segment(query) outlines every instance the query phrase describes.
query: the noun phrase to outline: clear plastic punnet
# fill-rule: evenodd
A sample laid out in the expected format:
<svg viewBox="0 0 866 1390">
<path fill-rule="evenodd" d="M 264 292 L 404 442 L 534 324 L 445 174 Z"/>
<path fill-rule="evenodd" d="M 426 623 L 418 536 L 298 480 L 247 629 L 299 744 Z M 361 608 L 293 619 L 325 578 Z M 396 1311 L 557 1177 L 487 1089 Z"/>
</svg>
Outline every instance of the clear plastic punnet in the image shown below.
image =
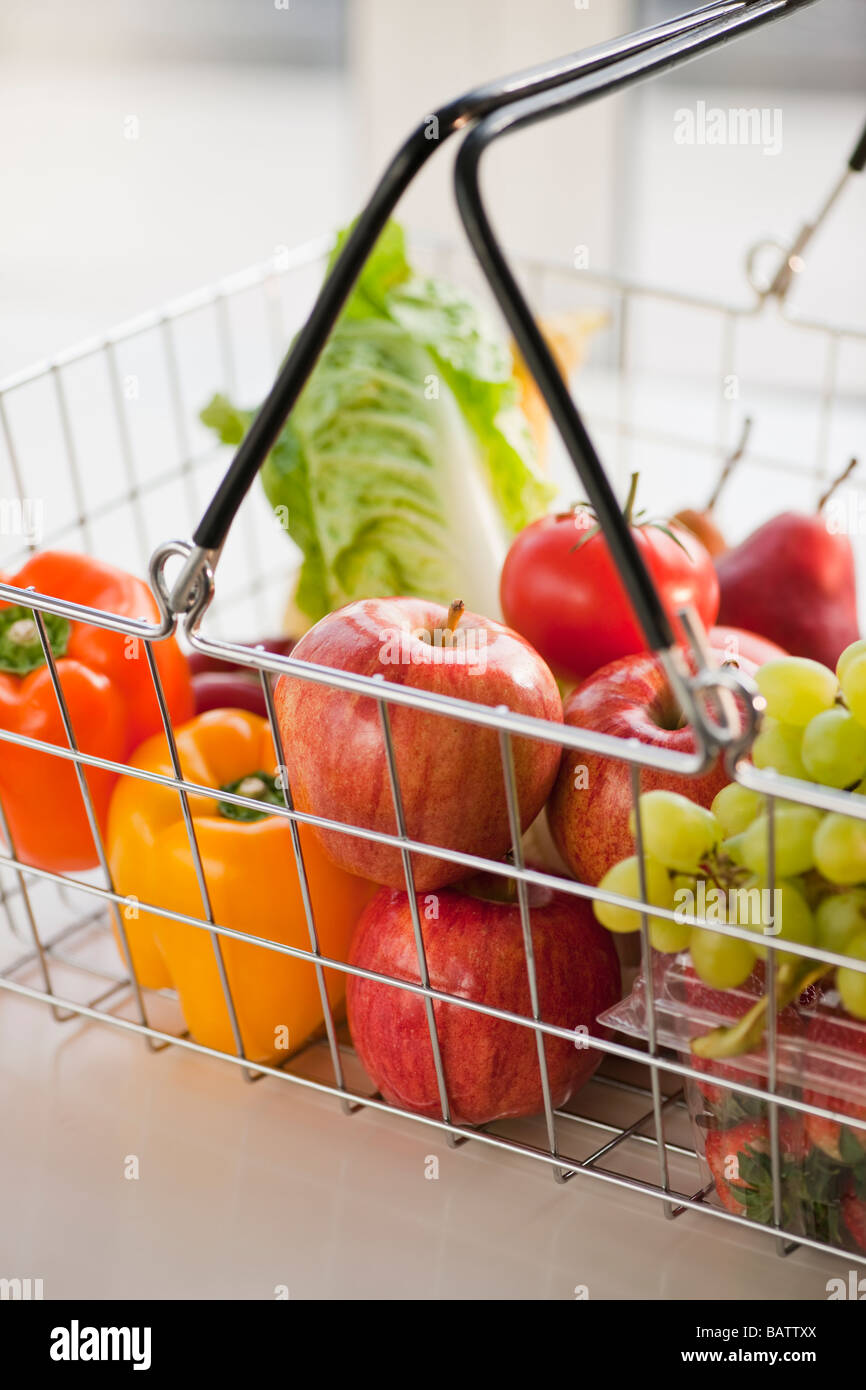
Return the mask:
<svg viewBox="0 0 866 1390">
<path fill-rule="evenodd" d="M 844 1014 L 836 990 L 817 982 L 775 1014 L 775 1076 L 768 1065 L 768 1020 L 763 963 L 739 989 L 715 990 L 699 980 L 687 951 L 674 956 L 653 952 L 652 975 L 656 1047 L 671 1050 L 691 1074 L 683 1078 L 695 1148 L 700 1162 L 706 1199 L 730 1212 L 856 1253 L 860 1248 L 859 1210 L 866 1193 L 866 1025 Z M 628 997 L 603 1014 L 600 1021 L 629 1038 L 650 1041 L 646 974 L 641 970 Z M 750 1049 L 722 1059 L 703 1058 L 694 1047 L 721 1029 L 732 1030 L 763 1011 L 764 1020 Z M 779 1194 L 773 1201 L 773 1131 L 778 1135 Z M 849 1118 L 849 1124 L 824 1112 Z"/>
</svg>

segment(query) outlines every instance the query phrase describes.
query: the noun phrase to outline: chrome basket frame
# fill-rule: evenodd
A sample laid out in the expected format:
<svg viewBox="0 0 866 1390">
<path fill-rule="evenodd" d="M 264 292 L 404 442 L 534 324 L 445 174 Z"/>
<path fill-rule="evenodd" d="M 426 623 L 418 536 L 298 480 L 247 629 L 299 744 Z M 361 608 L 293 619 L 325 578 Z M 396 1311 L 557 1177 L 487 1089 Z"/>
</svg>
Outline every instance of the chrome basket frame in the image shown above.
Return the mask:
<svg viewBox="0 0 866 1390">
<path fill-rule="evenodd" d="M 618 1116 L 552 1105 L 544 1038 L 574 1039 L 574 1031 L 543 1021 L 539 1007 L 527 885 L 545 886 L 580 897 L 631 906 L 633 901 L 526 865 L 522 846 L 511 740 L 521 735 L 629 763 L 635 806 L 643 767 L 695 776 L 722 753 L 733 777 L 766 796 L 771 813 L 777 796 L 866 818 L 866 799 L 757 771 L 745 759 L 761 706 L 749 681 L 711 667 L 703 634 L 688 613 L 683 615 L 699 670 L 696 679 L 674 661 L 667 669 L 696 709 L 714 695 L 720 717 L 706 719 L 695 755 L 688 756 L 323 668 L 204 634 L 203 621 L 216 591 L 214 573 L 221 549 L 176 539 L 157 545 L 148 570 L 160 620 L 130 620 L 43 594 L 29 593 L 68 744 L 61 748 L 0 729 L 0 741 L 48 753 L 73 763 L 98 852 L 100 870 L 86 878 L 34 868 L 17 859 L 3 807 L 2 904 L 10 934 L 26 947 L 0 973 L 0 990 L 49 1005 L 59 1023 L 88 1018 L 140 1035 L 155 1052 L 172 1045 L 234 1063 L 248 1082 L 270 1077 L 334 1098 L 349 1115 L 367 1107 L 410 1118 L 442 1134 L 453 1147 L 470 1142 L 518 1153 L 547 1165 L 560 1183 L 584 1176 L 655 1198 L 670 1219 L 694 1210 L 772 1235 L 783 1254 L 798 1244 L 838 1254 L 834 1247 L 783 1228 L 782 1219 L 773 971 L 768 973 L 768 1085 L 718 1082 L 769 1104 L 775 1221 L 768 1227 L 707 1202 L 711 1188 L 675 1185 L 670 1166 L 694 1170 L 694 1149 L 668 1132 L 683 1116 L 682 1082 L 703 1075 L 658 1047 L 651 971 L 645 972 L 649 1039 L 646 1051 L 612 1039 L 592 1038 L 605 1064 L 577 1101 L 603 1092 L 619 1106 Z M 284 784 L 285 805 L 267 808 L 288 821 L 304 900 L 309 948 L 296 948 L 234 931 L 214 919 L 188 798 L 211 791 L 184 778 L 153 647 L 178 632 L 196 650 L 258 672 L 269 716 L 276 766 L 286 765 L 274 707 L 272 678 L 285 673 L 376 699 L 383 732 L 398 834 L 388 835 L 301 813 Z M 58 422 L 75 503 L 66 522 L 47 538 L 91 551 L 96 519 L 132 526 L 143 554 L 147 533 L 139 513 L 146 495 L 177 475 L 190 485 L 189 510 L 195 512 L 194 481 L 221 453 L 191 445 L 195 408 L 180 371 L 177 334 L 194 315 L 208 321 L 230 386 L 243 353 L 232 310 L 246 296 L 259 302 L 273 362 L 279 362 L 290 326 L 280 314 L 291 278 L 321 264 L 325 246 L 320 241 L 186 297 L 10 379 L 0 386 L 0 428 L 13 494 L 24 503 L 30 457 L 42 449 L 40 440 L 23 440 L 13 418 L 19 392 L 48 391 Z M 515 881 L 533 1010 L 525 1017 L 442 992 L 431 986 L 418 910 L 412 913 L 420 983 L 385 977 L 323 955 L 308 891 L 298 826 L 317 825 L 393 846 L 400 850 L 411 904 L 414 900 L 411 852 L 422 851 Z M 154 1022 L 165 1001 L 142 987 L 135 975 L 124 928 L 125 899 L 114 885 L 84 771 L 87 767 L 109 770 L 177 790 L 201 891 L 202 913 L 194 917 L 142 902 L 138 907 L 210 933 L 236 1046 L 235 1056 L 215 1050 Z M 390 709 L 403 704 L 497 731 L 513 846 L 511 862 L 496 863 L 408 839 L 390 729 Z M 91 624 L 138 639 L 157 699 L 174 772 L 172 779 L 81 752 L 45 629 L 45 613 Z M 424 1117 L 392 1106 L 350 1082 L 351 1049 L 331 1010 L 323 976 L 328 968 L 407 990 L 424 999 L 443 1117 Z M 434 1003 L 466 1008 L 534 1030 L 545 1107 L 529 1138 L 503 1123 L 474 1128 L 454 1123 L 439 1048 Z M 317 974 L 326 1034 L 277 1067 L 247 1059 L 220 947 L 224 939 L 238 939 L 312 963 Z M 768 308 L 768 291 L 741 308 L 538 261 L 523 261 L 529 283 L 566 280 L 607 294 L 617 311 L 617 357 L 622 381 L 628 381 L 630 312 L 638 301 L 687 306 L 721 327 L 720 374 L 735 371 L 738 326 Z M 137 470 L 134 414 L 122 393 L 123 350 L 145 338 L 157 345 L 176 437 L 176 465 L 146 481 Z M 106 408 L 113 416 L 126 484 L 99 515 L 88 507 L 76 421 L 75 371 L 84 363 L 102 373 Z M 866 344 L 866 332 L 795 319 L 775 296 L 792 329 L 819 336 L 826 354 L 814 475 L 825 470 L 827 425 L 837 401 L 836 366 L 845 343 Z M 706 7 L 706 16 L 785 11 L 785 0 L 735 0 Z M 124 946 L 125 973 L 93 961 L 112 925 Z M 752 720 L 744 732 L 725 720 L 725 703 L 734 692 L 743 695 Z M 866 1123 L 786 1097 L 785 1106 L 866 1129 Z M 852 963 L 838 954 L 785 942 L 785 950 L 832 964 Z M 694 438 L 695 448 L 724 454 L 727 418 L 720 416 L 716 439 Z M 56 983 L 60 973 L 79 981 L 98 981 L 84 999 Z M 640 933 L 644 964 L 651 960 L 646 903 Z M 0 582 L 0 600 L 18 603 L 22 591 Z M 624 415 L 614 423 L 623 433 L 639 435 L 641 429 Z M 225 801 L 256 809 L 255 799 L 223 792 Z M 268 577 L 259 572 L 250 590 L 254 596 L 268 586 Z M 743 928 L 713 924 L 725 934 L 750 939 Z M 172 565 L 184 567 L 185 582 L 167 577 Z M 637 816 L 637 850 L 640 855 L 643 828 Z M 769 882 L 775 881 L 771 832 Z M 653 907 L 652 914 L 673 917 L 674 912 Z M 304 316 L 291 309 L 292 328 Z"/>
</svg>

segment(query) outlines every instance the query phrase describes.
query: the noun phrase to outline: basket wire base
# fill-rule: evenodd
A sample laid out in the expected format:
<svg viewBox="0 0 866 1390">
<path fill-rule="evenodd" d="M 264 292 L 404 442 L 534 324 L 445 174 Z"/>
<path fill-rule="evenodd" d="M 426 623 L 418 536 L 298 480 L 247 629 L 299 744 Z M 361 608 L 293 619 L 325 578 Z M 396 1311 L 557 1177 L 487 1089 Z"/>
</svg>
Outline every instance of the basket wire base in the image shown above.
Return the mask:
<svg viewBox="0 0 866 1390">
<path fill-rule="evenodd" d="M 697 1212 L 758 1231 L 775 1241 L 777 1253 L 784 1258 L 801 1246 L 838 1257 L 841 1252 L 829 1244 L 741 1217 L 712 1203 L 713 1185 L 700 1186 L 696 1151 L 690 1140 L 684 1091 L 676 1076 L 660 1095 L 659 1105 L 677 1137 L 664 1136 L 661 1146 L 654 1132 L 656 1099 L 651 1079 L 648 1085 L 639 1052 L 630 1048 L 634 1061 L 607 1055 L 595 1075 L 567 1107 L 553 1111 L 567 1146 L 552 1155 L 541 1139 L 539 1119 L 469 1127 L 420 1115 L 389 1104 L 378 1094 L 356 1089 L 347 1078 L 356 1071 L 358 1087 L 364 1078 L 344 1024 L 335 1030 L 336 1047 L 341 1060 L 342 1085 L 329 1081 L 330 1039 L 316 1035 L 279 1065 L 259 1064 L 197 1043 L 185 1030 L 174 990 L 144 990 L 148 1017 L 159 1016 L 162 1027 L 141 1023 L 127 1014 L 135 1012 L 135 982 L 108 963 L 117 951 L 104 908 L 88 908 L 58 930 L 51 940 L 21 951 L 0 971 L 0 988 L 49 1006 L 59 1024 L 89 1019 L 142 1036 L 154 1052 L 177 1046 L 239 1067 L 245 1079 L 284 1081 L 338 1101 L 348 1116 L 370 1109 L 411 1120 L 441 1133 L 455 1148 L 471 1142 L 545 1164 L 561 1186 L 583 1176 L 661 1201 L 668 1220 Z M 671 1160 L 684 1187 L 660 1186 L 646 1176 L 660 1151 L 665 1165 Z M 30 982 L 44 962 L 64 975 L 68 994 L 60 995 Z M 14 922 L 12 905 L 21 892 L 5 892 L 3 902 L 10 925 Z M 613 1118 L 613 1108 L 632 1110 L 634 1119 Z M 866 1258 L 846 1250 L 845 1257 L 866 1266 Z M 16 939 L 23 935 L 15 924 Z"/>
</svg>

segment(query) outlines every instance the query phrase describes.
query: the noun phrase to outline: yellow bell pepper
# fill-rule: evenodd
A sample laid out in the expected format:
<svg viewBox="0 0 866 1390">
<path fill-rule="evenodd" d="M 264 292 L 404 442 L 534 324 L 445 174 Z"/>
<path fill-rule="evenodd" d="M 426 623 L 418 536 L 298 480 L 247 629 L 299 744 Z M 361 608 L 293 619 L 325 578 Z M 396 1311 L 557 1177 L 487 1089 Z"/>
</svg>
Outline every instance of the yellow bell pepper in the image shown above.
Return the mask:
<svg viewBox="0 0 866 1390">
<path fill-rule="evenodd" d="M 257 716 L 238 710 L 214 710 L 193 719 L 176 732 L 183 778 L 215 789 L 214 797 L 190 796 L 189 801 L 215 922 L 221 926 L 308 950 L 310 942 L 287 818 L 253 811 L 220 800 L 220 790 L 283 804 L 275 781 L 274 750 L 268 723 Z M 205 915 L 178 791 L 127 776 L 118 782 L 109 811 L 107 852 L 117 891 L 132 901 L 121 910 L 136 973 L 145 988 L 175 987 L 191 1035 L 200 1042 L 223 1051 L 236 1052 L 211 934 L 206 930 L 136 908 L 139 901 L 201 918 Z M 246 1056 L 255 1061 L 280 1060 L 306 1042 L 324 1020 L 314 965 L 246 942 L 219 938 Z M 303 824 L 299 829 L 320 949 L 335 959 L 345 959 L 355 923 L 375 887 L 334 867 L 325 857 L 314 834 Z M 131 758 L 131 766 L 173 776 L 164 735 L 147 740 Z M 342 1008 L 345 990 L 344 972 L 325 971 L 328 995 L 336 1015 Z"/>
</svg>

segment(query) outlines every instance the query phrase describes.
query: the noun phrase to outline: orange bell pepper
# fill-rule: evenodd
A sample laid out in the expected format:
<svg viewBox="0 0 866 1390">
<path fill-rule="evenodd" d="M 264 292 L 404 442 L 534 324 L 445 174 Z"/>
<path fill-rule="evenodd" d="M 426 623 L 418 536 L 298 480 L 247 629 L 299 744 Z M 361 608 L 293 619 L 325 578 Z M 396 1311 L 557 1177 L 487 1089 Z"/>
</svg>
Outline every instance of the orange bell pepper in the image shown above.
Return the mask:
<svg viewBox="0 0 866 1390">
<path fill-rule="evenodd" d="M 144 739 L 163 726 L 142 643 L 127 635 L 45 614 L 45 625 L 80 752 L 120 762 Z M 72 762 L 6 742 L 0 748 L 0 791 L 16 853 L 24 862 L 56 873 L 95 867 L 98 857 Z M 31 608 L 22 594 L 22 605 L 0 603 L 0 728 L 60 746 L 69 747 Z M 31 558 L 17 574 L 2 581 L 126 617 L 156 621 L 159 612 L 148 587 L 139 579 L 85 555 L 47 551 Z M 172 718 L 184 722 L 194 711 L 188 663 L 174 639 L 154 643 L 154 653 Z M 100 829 L 104 831 L 110 797 L 118 775 L 101 769 L 84 768 Z"/>
<path fill-rule="evenodd" d="M 220 789 L 283 805 L 282 793 L 275 787 L 274 750 L 267 720 L 240 710 L 211 710 L 176 731 L 183 778 L 214 789 L 214 797 L 190 796 L 189 803 L 213 914 L 217 925 L 307 950 L 310 942 L 287 817 L 237 807 L 219 799 Z M 108 834 L 109 861 L 118 891 L 134 901 L 123 910 L 128 943 L 139 981 L 148 988 L 175 987 L 190 1033 L 199 1042 L 223 1051 L 236 1052 L 210 931 L 136 908 L 136 900 L 202 919 L 204 910 L 178 791 L 132 778 L 121 778 L 111 801 Z M 220 936 L 220 943 L 246 1056 L 255 1061 L 281 1060 L 308 1040 L 324 1020 L 314 965 L 254 944 Z M 311 830 L 302 824 L 299 831 L 321 952 L 344 961 L 355 924 L 375 886 L 330 865 Z M 131 759 L 133 767 L 173 776 L 164 737 L 156 736 L 144 744 Z M 343 1007 L 345 973 L 325 971 L 328 997 L 335 1012 Z"/>
</svg>

